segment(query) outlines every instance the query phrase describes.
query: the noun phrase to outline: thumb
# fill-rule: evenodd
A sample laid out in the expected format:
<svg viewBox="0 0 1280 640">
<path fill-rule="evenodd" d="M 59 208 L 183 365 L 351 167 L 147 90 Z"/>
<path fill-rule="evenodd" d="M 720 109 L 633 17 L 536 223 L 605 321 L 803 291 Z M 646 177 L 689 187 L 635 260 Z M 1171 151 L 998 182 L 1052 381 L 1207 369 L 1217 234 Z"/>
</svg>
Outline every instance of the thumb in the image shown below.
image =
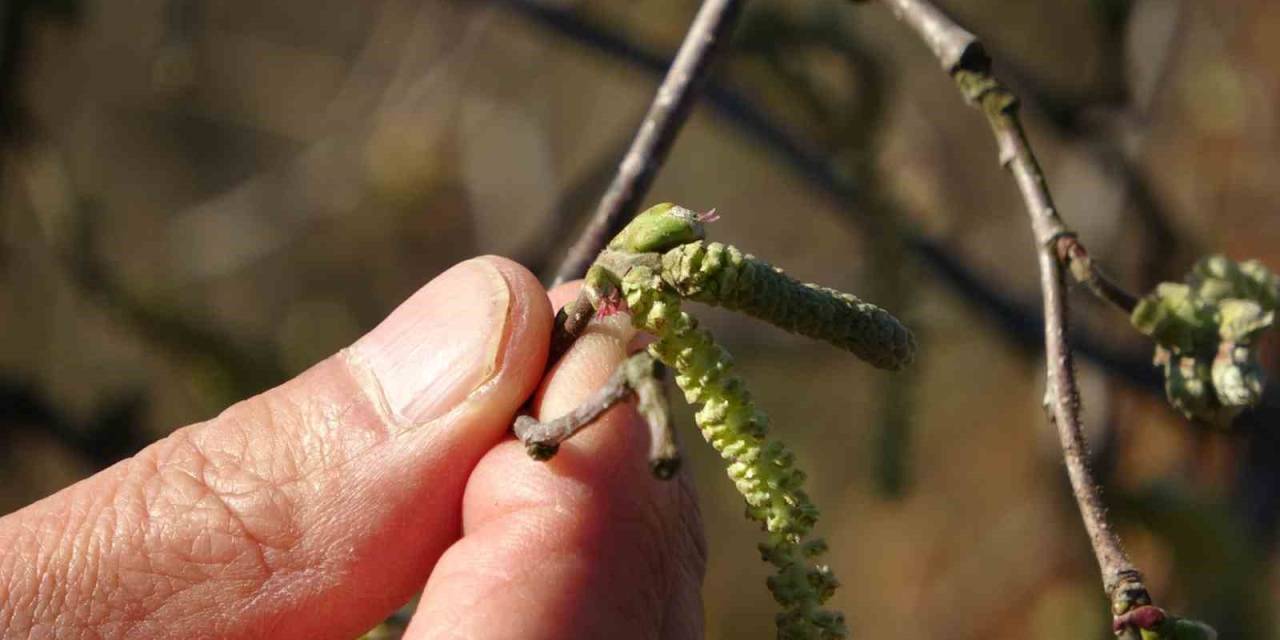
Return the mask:
<svg viewBox="0 0 1280 640">
<path fill-rule="evenodd" d="M 0 618 L 11 637 L 261 637 L 302 638 L 351 637 L 372 626 L 422 585 L 442 552 L 460 535 L 461 500 L 467 477 L 481 456 L 505 435 L 512 415 L 542 377 L 552 314 L 543 289 L 523 267 L 495 257 L 461 263 L 426 285 L 359 342 L 277 388 L 234 406 L 213 420 L 185 428 L 97 475 L 0 521 Z"/>
</svg>

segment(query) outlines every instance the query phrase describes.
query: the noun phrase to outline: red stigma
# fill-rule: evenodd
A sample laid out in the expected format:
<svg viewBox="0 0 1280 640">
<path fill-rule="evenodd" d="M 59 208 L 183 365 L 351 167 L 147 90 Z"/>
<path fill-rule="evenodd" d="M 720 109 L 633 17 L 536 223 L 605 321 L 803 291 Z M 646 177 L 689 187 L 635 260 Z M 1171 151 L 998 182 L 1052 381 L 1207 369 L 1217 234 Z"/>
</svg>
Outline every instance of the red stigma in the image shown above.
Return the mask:
<svg viewBox="0 0 1280 640">
<path fill-rule="evenodd" d="M 623 311 L 627 311 L 627 306 L 619 291 L 614 291 L 602 299 L 600 305 L 597 310 L 596 318 L 606 318 Z"/>
</svg>

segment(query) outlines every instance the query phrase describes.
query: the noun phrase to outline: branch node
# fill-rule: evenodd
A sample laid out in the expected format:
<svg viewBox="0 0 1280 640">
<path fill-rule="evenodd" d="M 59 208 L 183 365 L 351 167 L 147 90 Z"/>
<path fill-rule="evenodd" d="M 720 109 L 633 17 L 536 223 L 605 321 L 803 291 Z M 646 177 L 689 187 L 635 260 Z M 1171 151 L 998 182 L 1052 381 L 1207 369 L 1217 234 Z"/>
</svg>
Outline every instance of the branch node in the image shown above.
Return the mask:
<svg viewBox="0 0 1280 640">
<path fill-rule="evenodd" d="M 1143 580 L 1143 575 L 1136 569 L 1131 567 L 1119 571 L 1108 579 L 1105 589 L 1110 596 L 1113 615 L 1120 616 L 1137 607 L 1152 605 L 1152 600 Z"/>
<path fill-rule="evenodd" d="M 984 113 L 993 118 L 1014 113 L 1019 106 L 1018 99 L 1009 89 L 987 71 L 976 71 L 960 67 L 952 75 L 963 96 L 968 103 L 981 109 Z"/>
<path fill-rule="evenodd" d="M 1095 296 L 1111 305 L 1127 315 L 1131 315 L 1138 303 L 1137 298 L 1123 289 L 1107 277 L 1095 263 L 1075 232 L 1068 230 L 1064 230 L 1054 235 L 1051 240 L 1051 246 L 1060 262 L 1067 266 L 1075 281 L 1085 285 Z"/>
</svg>

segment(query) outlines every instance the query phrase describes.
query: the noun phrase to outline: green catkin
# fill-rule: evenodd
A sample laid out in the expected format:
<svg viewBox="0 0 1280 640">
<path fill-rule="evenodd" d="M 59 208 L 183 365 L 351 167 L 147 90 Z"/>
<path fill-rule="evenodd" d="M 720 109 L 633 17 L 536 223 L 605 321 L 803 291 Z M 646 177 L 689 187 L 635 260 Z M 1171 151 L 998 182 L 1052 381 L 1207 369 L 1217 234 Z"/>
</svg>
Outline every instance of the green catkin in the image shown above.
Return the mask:
<svg viewBox="0 0 1280 640">
<path fill-rule="evenodd" d="M 783 271 L 733 247 L 716 242 L 699 241 L 681 245 L 662 255 L 662 276 L 666 283 L 685 298 L 745 312 L 788 331 L 829 342 L 854 354 L 876 367 L 897 371 L 911 363 L 915 348 L 913 335 L 899 321 L 886 311 L 846 293 L 812 284 L 802 284 L 788 277 Z"/>
<path fill-rule="evenodd" d="M 729 462 L 728 474 L 747 503 L 747 516 L 761 523 L 769 536 L 760 546 L 763 559 L 776 567 L 776 574 L 768 579 L 768 587 L 784 611 L 777 615 L 778 638 L 788 640 L 833 639 L 847 636 L 842 614 L 821 608 L 838 584 L 828 567 L 813 561 L 827 548 L 820 539 L 808 539 L 818 512 L 802 488 L 804 474 L 793 466 L 793 455 L 778 441 L 766 441 L 767 417 L 756 408 L 742 381 L 732 372 L 732 359 L 692 317 L 682 311 L 680 295 L 673 287 L 671 278 L 640 265 L 630 270 L 620 284 L 635 325 L 659 337 L 649 348 L 653 355 L 676 371 L 676 381 L 689 402 L 702 405 L 694 416 L 705 439 Z M 728 306 L 745 310 L 769 311 L 768 320 L 777 321 L 779 309 L 760 302 L 765 298 L 739 291 Z M 747 275 L 757 285 L 774 282 L 755 273 L 757 262 L 731 257 L 740 265 L 752 264 Z M 793 322 L 783 326 L 803 333 L 810 324 Z M 717 292 L 738 292 L 732 284 L 721 281 Z M 717 300 L 705 287 L 696 299 Z M 720 275 L 733 271 L 742 276 L 744 269 L 720 270 Z M 779 295 L 777 284 L 769 284 L 772 295 Z"/>
</svg>

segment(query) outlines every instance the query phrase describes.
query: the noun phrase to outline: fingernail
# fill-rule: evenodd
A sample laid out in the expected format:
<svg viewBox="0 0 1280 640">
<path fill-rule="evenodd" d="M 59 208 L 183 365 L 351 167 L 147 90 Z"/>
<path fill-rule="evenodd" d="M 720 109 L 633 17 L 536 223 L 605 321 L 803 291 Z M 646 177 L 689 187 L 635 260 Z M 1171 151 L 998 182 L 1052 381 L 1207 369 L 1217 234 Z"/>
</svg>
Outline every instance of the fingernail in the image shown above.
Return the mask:
<svg viewBox="0 0 1280 640">
<path fill-rule="evenodd" d="M 358 341 L 351 349 L 378 381 L 390 409 L 407 424 L 421 424 L 447 413 L 493 376 L 499 364 L 512 295 L 506 279 L 494 264 L 484 259 L 473 259 L 449 269 L 414 294 L 371 332 Z"/>
</svg>

